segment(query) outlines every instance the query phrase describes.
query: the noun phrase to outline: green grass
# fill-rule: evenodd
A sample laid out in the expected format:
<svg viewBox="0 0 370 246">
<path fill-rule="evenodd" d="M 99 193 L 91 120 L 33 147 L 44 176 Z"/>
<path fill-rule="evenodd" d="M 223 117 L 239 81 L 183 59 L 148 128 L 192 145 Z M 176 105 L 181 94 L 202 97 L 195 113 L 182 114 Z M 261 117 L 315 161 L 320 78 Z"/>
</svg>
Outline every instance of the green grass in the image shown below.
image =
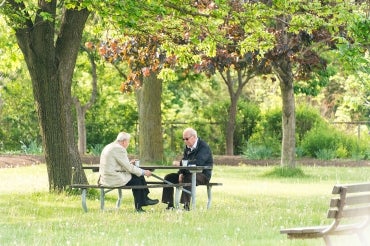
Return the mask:
<svg viewBox="0 0 370 246">
<path fill-rule="evenodd" d="M 268 174 L 274 171 L 274 167 L 262 167 L 242 166 L 238 167 L 218 166 L 214 168 L 213 182 L 223 182 L 223 186 L 213 188 L 213 203 L 210 210 L 206 210 L 206 187 L 199 187 L 197 197 L 197 209 L 189 212 L 183 211 L 166 211 L 164 203 L 149 207 L 146 214 L 136 214 L 134 210 L 131 191 L 123 191 L 124 200 L 120 210 L 113 210 L 116 197 L 115 192 L 109 194 L 106 203 L 107 212 L 100 212 L 98 199 L 92 198 L 88 200 L 89 213 L 84 213 L 81 207 L 80 196 L 58 195 L 48 193 L 48 183 L 45 165 L 7 169 L 0 169 L 1 184 L 0 189 L 0 245 L 187 245 L 311 245 L 325 245 L 321 239 L 299 240 L 289 240 L 279 233 L 280 228 L 325 224 L 332 222 L 325 219 L 332 186 L 337 183 L 346 183 L 370 181 L 370 167 L 353 168 L 343 167 L 300 167 L 305 175 L 301 177 L 287 177 L 269 176 Z M 334 245 L 358 245 L 357 237 L 353 236 L 334 237 Z M 152 189 L 149 197 L 160 199 L 161 189 Z M 96 182 L 96 174 L 87 172 L 90 182 Z M 158 170 L 156 174 L 163 176 L 166 172 Z"/>
</svg>

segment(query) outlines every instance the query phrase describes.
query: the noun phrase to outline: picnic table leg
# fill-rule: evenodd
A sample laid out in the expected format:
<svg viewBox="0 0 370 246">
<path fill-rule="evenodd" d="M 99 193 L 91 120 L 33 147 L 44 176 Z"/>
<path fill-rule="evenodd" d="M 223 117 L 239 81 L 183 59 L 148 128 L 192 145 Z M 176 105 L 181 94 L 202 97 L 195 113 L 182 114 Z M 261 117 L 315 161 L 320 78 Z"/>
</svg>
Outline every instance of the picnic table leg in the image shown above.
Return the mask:
<svg viewBox="0 0 370 246">
<path fill-rule="evenodd" d="M 84 211 L 86 212 L 88 211 L 86 202 L 87 190 L 86 188 L 82 188 L 81 191 L 82 192 L 81 195 L 82 206 Z"/>
<path fill-rule="evenodd" d="M 323 237 L 324 240 L 326 245 L 329 246 L 333 245 L 331 243 L 331 241 L 328 235 L 327 235 Z"/>
<path fill-rule="evenodd" d="M 182 190 L 182 186 L 180 187 L 176 187 L 175 196 L 175 204 L 174 204 L 177 209 L 179 208 L 180 198 L 180 194 L 183 189 Z"/>
<path fill-rule="evenodd" d="M 118 189 L 118 199 L 116 203 L 116 208 L 118 209 L 120 207 L 122 199 L 122 189 Z"/>
<path fill-rule="evenodd" d="M 207 197 L 208 195 L 207 209 L 209 209 L 211 205 L 212 199 L 212 193 L 211 189 L 212 191 L 212 187 L 211 185 L 207 185 Z"/>
<path fill-rule="evenodd" d="M 192 175 L 192 189 L 191 193 L 192 203 L 192 209 L 194 209 L 195 211 L 196 205 L 196 172 L 193 172 Z"/>
<path fill-rule="evenodd" d="M 104 205 L 105 201 L 105 192 L 104 188 L 100 188 L 100 201 L 101 205 L 100 206 L 102 212 L 104 209 L 105 203 Z"/>
</svg>

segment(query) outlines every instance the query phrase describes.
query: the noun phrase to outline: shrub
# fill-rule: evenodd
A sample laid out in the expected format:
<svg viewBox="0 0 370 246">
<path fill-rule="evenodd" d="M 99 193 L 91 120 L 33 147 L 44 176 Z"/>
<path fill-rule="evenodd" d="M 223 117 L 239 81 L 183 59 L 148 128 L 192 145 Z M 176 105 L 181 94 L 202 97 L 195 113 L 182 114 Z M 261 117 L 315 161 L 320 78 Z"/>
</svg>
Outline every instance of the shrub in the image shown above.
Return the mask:
<svg viewBox="0 0 370 246">
<path fill-rule="evenodd" d="M 296 108 L 296 126 L 297 144 L 303 139 L 307 132 L 308 132 L 317 125 L 325 122 L 317 110 L 311 107 L 305 106 L 307 105 L 303 105 Z M 282 112 L 280 108 L 277 108 L 270 111 L 265 114 L 265 119 L 262 123 L 262 126 L 266 134 L 278 139 L 281 141 L 282 139 Z"/>
<path fill-rule="evenodd" d="M 357 137 L 348 135 L 340 131 L 333 127 L 328 125 L 320 124 L 313 129 L 307 133 L 301 144 L 301 147 L 304 151 L 305 155 L 316 157 L 322 159 L 345 158 L 366 159 L 366 154 L 367 146 L 366 142 L 361 142 Z"/>
<path fill-rule="evenodd" d="M 249 159 L 254 160 L 258 160 L 271 158 L 273 153 L 272 149 L 266 146 L 260 145 L 256 146 L 252 145 L 248 145 L 246 149 L 243 153 L 244 156 Z"/>
<path fill-rule="evenodd" d="M 43 153 L 43 149 L 42 148 L 37 142 L 37 141 L 34 140 L 27 144 L 20 140 L 21 146 L 22 151 L 26 154 L 39 154 Z"/>
<path fill-rule="evenodd" d="M 325 160 L 329 160 L 334 159 L 338 156 L 336 156 L 336 151 L 331 149 L 321 149 L 316 152 L 315 153 L 315 154 L 318 159 Z"/>
<path fill-rule="evenodd" d="M 305 154 L 312 157 L 317 157 L 317 154 L 320 154 L 322 150 L 327 149 L 336 149 L 337 144 L 339 140 L 338 135 L 335 129 L 333 129 L 327 126 L 322 125 L 313 129 L 309 132 L 307 133 L 305 138 L 303 139 L 302 144 L 301 146 L 304 151 Z"/>
<path fill-rule="evenodd" d="M 213 152 L 217 154 L 222 154 L 225 152 L 226 132 L 225 132 L 228 119 L 228 110 L 230 103 L 229 101 L 221 101 L 217 103 L 211 104 L 203 109 L 203 118 L 218 124 L 209 124 L 206 126 L 199 124 L 199 128 L 197 128 L 200 136 L 208 136 L 207 140 L 211 147 Z M 244 149 L 242 145 L 249 140 L 252 134 L 256 132 L 257 125 L 261 117 L 259 107 L 255 104 L 246 101 L 240 100 L 238 102 L 238 110 L 236 118 L 234 137 L 234 154 L 241 154 Z"/>
<path fill-rule="evenodd" d="M 253 135 L 244 147 L 242 152 L 245 157 L 249 159 L 254 159 L 256 160 L 261 159 L 265 159 L 273 157 L 277 157 L 280 156 L 281 148 L 281 142 L 277 139 L 270 136 L 265 136 L 260 134 L 262 133 L 260 132 Z"/>
</svg>

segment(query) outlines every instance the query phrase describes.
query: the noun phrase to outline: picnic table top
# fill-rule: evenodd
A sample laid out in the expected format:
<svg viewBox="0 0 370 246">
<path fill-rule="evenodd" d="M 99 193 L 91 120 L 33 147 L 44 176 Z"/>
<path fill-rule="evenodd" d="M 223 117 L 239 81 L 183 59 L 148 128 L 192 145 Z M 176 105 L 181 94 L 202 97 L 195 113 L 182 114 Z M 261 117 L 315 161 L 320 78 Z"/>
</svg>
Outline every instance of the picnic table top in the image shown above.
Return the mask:
<svg viewBox="0 0 370 246">
<path fill-rule="evenodd" d="M 212 166 L 191 166 L 176 166 L 170 165 L 172 166 L 166 165 L 140 165 L 140 168 L 148 170 L 163 169 L 186 169 L 192 171 L 197 171 L 207 169 L 212 169 Z M 99 165 L 85 165 L 84 164 L 83 169 L 90 169 L 93 171 L 99 171 Z"/>
</svg>

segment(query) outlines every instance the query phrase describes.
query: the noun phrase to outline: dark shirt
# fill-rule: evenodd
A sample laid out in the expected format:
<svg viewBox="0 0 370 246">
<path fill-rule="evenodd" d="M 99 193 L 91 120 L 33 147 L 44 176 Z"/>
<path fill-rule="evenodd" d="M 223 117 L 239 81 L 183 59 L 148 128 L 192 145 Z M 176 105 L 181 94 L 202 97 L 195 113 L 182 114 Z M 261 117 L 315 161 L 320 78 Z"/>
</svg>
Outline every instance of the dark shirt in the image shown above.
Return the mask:
<svg viewBox="0 0 370 246">
<path fill-rule="evenodd" d="M 185 146 L 183 155 L 183 159 L 188 160 L 188 165 L 205 166 L 209 166 L 213 167 L 213 158 L 211 150 L 208 144 L 204 141 L 199 138 L 198 139 L 198 140 L 196 148 L 192 150 L 186 146 Z M 201 172 L 210 180 L 212 175 L 212 169 L 206 169 Z M 181 171 L 179 172 L 185 174 L 190 172 L 187 170 L 179 170 Z"/>
</svg>

